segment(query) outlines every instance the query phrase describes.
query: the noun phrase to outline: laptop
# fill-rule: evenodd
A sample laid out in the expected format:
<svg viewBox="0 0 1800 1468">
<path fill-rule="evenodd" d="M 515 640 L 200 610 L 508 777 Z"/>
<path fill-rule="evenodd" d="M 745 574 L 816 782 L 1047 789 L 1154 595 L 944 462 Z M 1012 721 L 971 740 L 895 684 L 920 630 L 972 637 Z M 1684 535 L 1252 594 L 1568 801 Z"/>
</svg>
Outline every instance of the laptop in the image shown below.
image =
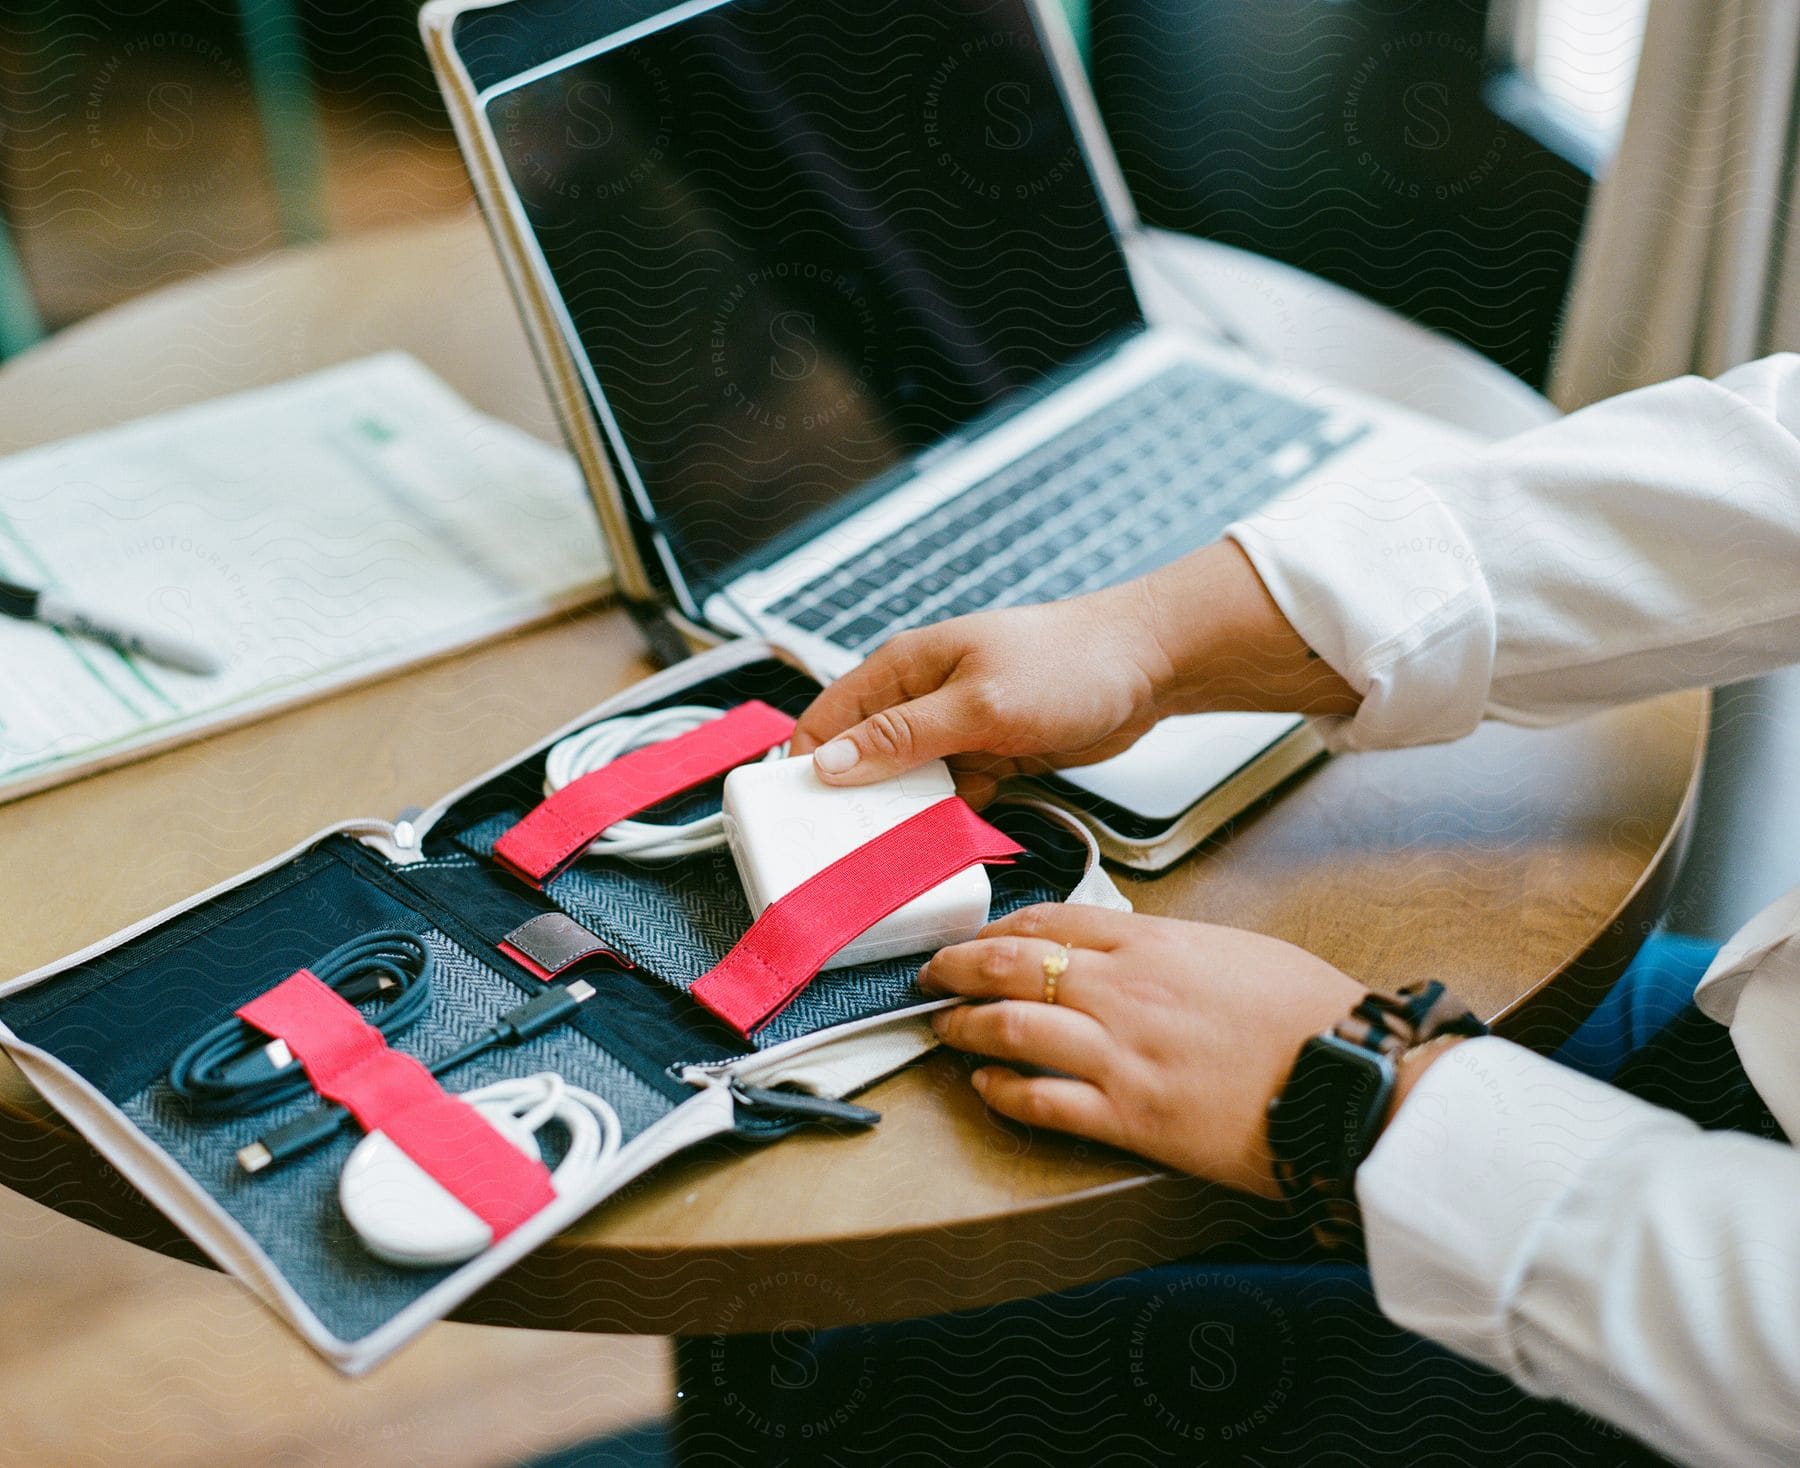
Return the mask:
<svg viewBox="0 0 1800 1468">
<path fill-rule="evenodd" d="M 420 24 L 563 423 L 605 520 L 623 594 L 664 608 L 695 633 L 767 636 L 833 676 L 900 631 L 968 612 L 1072 596 L 1136 576 L 1213 540 L 1233 520 L 1322 476 L 1398 475 L 1464 441 L 1440 424 L 1257 361 L 1206 324 L 1148 320 L 1133 275 L 1140 226 L 1055 0 L 530 0 L 431 0 Z M 1212 716 L 1170 721 L 1143 748 L 1058 781 L 1130 865 L 1159 866 L 1319 752 L 1306 726 L 1287 716 Z"/>
</svg>

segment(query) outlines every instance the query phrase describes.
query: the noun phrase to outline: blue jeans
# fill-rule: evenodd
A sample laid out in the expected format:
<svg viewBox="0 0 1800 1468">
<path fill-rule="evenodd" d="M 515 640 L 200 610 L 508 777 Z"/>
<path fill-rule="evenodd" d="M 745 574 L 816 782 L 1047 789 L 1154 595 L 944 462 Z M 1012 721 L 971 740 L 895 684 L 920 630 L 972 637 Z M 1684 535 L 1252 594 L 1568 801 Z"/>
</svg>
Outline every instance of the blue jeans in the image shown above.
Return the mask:
<svg viewBox="0 0 1800 1468">
<path fill-rule="evenodd" d="M 1597 1079 L 1613 1080 L 1632 1056 L 1645 1048 L 1689 1007 L 1696 987 L 1719 948 L 1708 941 L 1660 932 L 1646 941 L 1627 971 L 1587 1019 L 1552 1058 Z"/>
<path fill-rule="evenodd" d="M 1210 1464 L 1557 1464 L 1561 1468 L 1597 1468 L 1662 1461 L 1619 1430 L 1563 1405 L 1529 1397 L 1505 1379 L 1398 1328 L 1379 1314 L 1366 1269 L 1311 1258 L 1291 1241 L 1263 1241 L 1250 1259 L 1245 1247 L 1045 1297 L 937 1318 L 768 1338 L 725 1337 L 681 1343 L 685 1397 L 677 1425 L 682 1463 L 855 1464 L 980 1462 L 985 1465 Z M 1714 950 L 1692 939 L 1656 935 L 1607 998 L 1557 1055 L 1566 1064 L 1697 1115 L 1702 1124 L 1768 1128 L 1721 1029 L 1694 1011 L 1690 997 Z"/>
</svg>

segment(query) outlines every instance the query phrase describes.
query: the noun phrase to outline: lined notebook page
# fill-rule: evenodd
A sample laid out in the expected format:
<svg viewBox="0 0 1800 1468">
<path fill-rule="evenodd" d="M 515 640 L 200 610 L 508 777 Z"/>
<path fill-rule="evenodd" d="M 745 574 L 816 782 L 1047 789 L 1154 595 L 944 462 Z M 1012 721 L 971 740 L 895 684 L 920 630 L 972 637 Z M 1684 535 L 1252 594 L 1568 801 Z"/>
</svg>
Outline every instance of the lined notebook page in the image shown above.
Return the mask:
<svg viewBox="0 0 1800 1468">
<path fill-rule="evenodd" d="M 0 800 L 514 629 L 599 596 L 610 577 L 599 526 L 573 460 L 562 451 L 472 409 L 409 355 L 389 353 L 0 460 L 0 579 L 62 590 L 85 610 L 114 611 L 204 645 L 225 664 L 216 677 L 192 676 L 38 624 L 0 618 Z"/>
</svg>

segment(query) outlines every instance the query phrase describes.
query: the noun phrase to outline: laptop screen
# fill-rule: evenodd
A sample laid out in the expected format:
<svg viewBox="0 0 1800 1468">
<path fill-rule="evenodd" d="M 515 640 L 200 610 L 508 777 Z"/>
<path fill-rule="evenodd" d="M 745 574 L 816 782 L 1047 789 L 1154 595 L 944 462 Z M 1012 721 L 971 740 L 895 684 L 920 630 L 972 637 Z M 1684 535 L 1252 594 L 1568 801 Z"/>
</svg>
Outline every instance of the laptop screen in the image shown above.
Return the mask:
<svg viewBox="0 0 1800 1468">
<path fill-rule="evenodd" d="M 485 104 L 495 138 L 604 398 L 602 407 L 687 578 L 713 582 L 914 454 L 1141 323 L 1124 259 L 1023 0 L 700 0 L 664 27 L 596 43 L 499 89 Z"/>
</svg>

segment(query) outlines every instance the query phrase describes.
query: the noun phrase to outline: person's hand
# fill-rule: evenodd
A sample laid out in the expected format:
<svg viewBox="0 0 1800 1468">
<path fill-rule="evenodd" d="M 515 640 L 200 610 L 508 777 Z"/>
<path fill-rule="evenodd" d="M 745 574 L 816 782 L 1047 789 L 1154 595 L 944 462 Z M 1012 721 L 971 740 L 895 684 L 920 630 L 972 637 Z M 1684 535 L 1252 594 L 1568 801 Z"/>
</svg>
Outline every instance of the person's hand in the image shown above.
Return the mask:
<svg viewBox="0 0 1800 1468">
<path fill-rule="evenodd" d="M 827 784 L 860 785 L 887 778 L 934 758 L 948 759 L 960 794 L 979 806 L 1011 774 L 1089 763 L 1120 753 L 1164 716 L 1217 708 L 1340 714 L 1354 713 L 1359 698 L 1336 672 L 1314 654 L 1280 611 L 1243 552 L 1232 542 L 1218 542 L 1138 580 L 1068 601 L 962 617 L 896 636 L 826 689 L 800 718 L 792 752 L 814 754 L 815 769 Z"/>
<path fill-rule="evenodd" d="M 1061 1073 L 1029 1076 L 1003 1063 L 975 1070 L 973 1081 L 990 1108 L 1023 1123 L 1063 1130 L 1126 1149 L 1180 1170 L 1265 1196 L 1278 1196 L 1267 1144 L 1266 1115 L 1305 1041 L 1346 1017 L 1368 990 L 1328 963 L 1286 942 L 1246 931 L 1067 904 L 1027 907 L 989 925 L 977 939 L 941 950 L 924 968 L 919 982 L 928 992 L 991 1001 L 943 1010 L 932 1016 L 939 1037 L 952 1046 L 1003 1062 Z M 1067 970 L 1058 977 L 1055 1004 L 1045 1003 L 1045 959 L 1063 951 L 1069 949 Z M 1402 1064 L 1407 1087 L 1441 1046 L 1414 1051 L 1421 1064 Z"/>
<path fill-rule="evenodd" d="M 1128 747 L 1156 722 L 1160 653 L 1146 619 L 1140 582 L 1074 600 L 971 615 L 898 635 L 825 690 L 800 719 L 791 749 L 798 754 L 815 751 L 815 766 L 828 783 L 861 784 L 893 776 L 934 758 L 948 759 L 959 793 L 975 805 L 985 804 L 1006 775 L 1101 760 Z"/>
</svg>

